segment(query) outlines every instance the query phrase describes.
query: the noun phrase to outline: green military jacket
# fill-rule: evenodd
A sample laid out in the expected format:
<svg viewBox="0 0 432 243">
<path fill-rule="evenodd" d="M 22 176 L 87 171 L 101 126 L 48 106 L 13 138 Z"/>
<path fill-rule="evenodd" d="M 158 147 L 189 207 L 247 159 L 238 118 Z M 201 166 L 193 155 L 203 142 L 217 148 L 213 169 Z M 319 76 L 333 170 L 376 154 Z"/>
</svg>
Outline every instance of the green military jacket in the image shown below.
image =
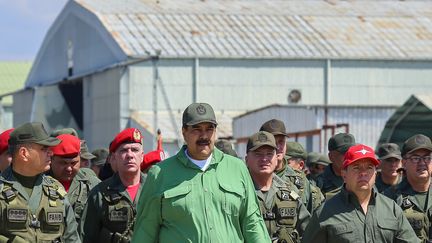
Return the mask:
<svg viewBox="0 0 432 243">
<path fill-rule="evenodd" d="M 147 180 L 139 200 L 137 221 L 132 242 L 161 243 L 203 242 L 208 243 L 247 242 L 270 242 L 259 208 L 253 184 L 244 162 L 237 158 L 223 153 L 215 147 L 213 151 L 210 164 L 207 170 L 203 171 L 186 157 L 185 152 L 186 146 L 183 146 L 177 154 L 155 165 L 149 170 Z"/>
<path fill-rule="evenodd" d="M 384 191 L 384 195 L 385 195 L 392 199 L 400 206 L 415 232 L 422 242 L 429 242 L 432 238 L 432 226 L 431 222 L 432 216 L 432 190 L 430 185 L 427 197 L 427 206 L 426 210 L 422 207 L 415 196 L 417 193 L 412 188 L 405 178 L 399 185 L 395 187 L 391 187 Z"/>
<path fill-rule="evenodd" d="M 362 242 L 367 243 L 371 242 L 376 243 L 388 243 L 399 242 L 414 243 L 419 242 L 407 219 L 402 212 L 401 208 L 393 201 L 381 194 L 373 190 L 371 199 L 369 203 L 367 213 L 364 213 L 355 195 L 347 191 L 343 187 L 340 192 L 319 207 L 312 217 L 302 239 L 302 243 L 341 243 Z"/>
<path fill-rule="evenodd" d="M 317 177 L 316 184 L 319 187 L 327 200 L 339 192 L 344 182 L 342 177 L 335 174 L 331 165 L 330 165 L 325 168 L 324 172 Z"/>
<path fill-rule="evenodd" d="M 298 194 L 292 190 L 288 184 L 276 175 L 273 176 L 272 184 L 269 190 L 265 195 L 261 190 L 257 189 L 256 192 L 261 212 L 263 216 L 265 224 L 272 241 L 279 240 L 288 242 L 299 242 L 310 219 L 310 214 L 302 202 Z"/>
<path fill-rule="evenodd" d="M 285 173 L 281 174 L 280 178 L 287 182 L 294 184 L 297 188 L 302 201 L 310 213 L 312 214 L 316 208 L 318 208 L 324 200 L 324 197 L 319 188 L 311 183 L 307 178 L 305 173 L 302 171 L 293 169 L 289 166 L 286 166 Z M 284 161 L 285 163 L 285 158 Z"/>
<path fill-rule="evenodd" d="M 91 169 L 85 168 L 81 168 L 76 175 L 72 181 L 68 192 L 67 197 L 74 211 L 77 222 L 79 222 L 83 210 L 89 193 L 91 189 L 101 182 L 99 178 L 97 178 Z"/>
<path fill-rule="evenodd" d="M 118 174 L 116 172 L 113 176 L 97 185 L 91 190 L 81 218 L 79 229 L 83 242 L 95 243 L 97 242 L 106 243 L 129 242 L 132 237 L 136 214 L 136 210 L 138 199 L 147 176 L 141 173 L 140 186 L 134 201 L 130 197 Z"/>
<path fill-rule="evenodd" d="M 399 179 L 397 184 L 395 185 L 389 185 L 385 183 L 384 182 L 382 179 L 381 174 L 379 171 L 376 176 L 375 186 L 380 193 L 385 191 L 387 188 L 391 187 L 395 187 L 401 182 L 402 176 L 399 176 Z"/>
<path fill-rule="evenodd" d="M 41 174 L 37 178 L 31 195 L 29 196 L 23 186 L 17 181 L 12 172 L 12 167 L 8 167 L 0 176 L 0 242 L 74 242 L 80 242 L 73 210 L 66 196 L 66 192 L 60 182 L 49 176 Z"/>
</svg>

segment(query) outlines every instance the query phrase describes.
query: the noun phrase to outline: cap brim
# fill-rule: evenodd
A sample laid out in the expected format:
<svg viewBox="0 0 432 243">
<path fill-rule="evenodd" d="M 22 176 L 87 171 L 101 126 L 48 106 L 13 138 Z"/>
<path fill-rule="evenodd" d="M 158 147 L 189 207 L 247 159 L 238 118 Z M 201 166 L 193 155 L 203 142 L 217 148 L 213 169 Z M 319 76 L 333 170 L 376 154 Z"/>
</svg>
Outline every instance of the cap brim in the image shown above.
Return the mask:
<svg viewBox="0 0 432 243">
<path fill-rule="evenodd" d="M 193 121 L 186 123 L 187 126 L 191 126 L 196 125 L 202 123 L 207 123 L 205 122 L 211 123 L 215 125 L 219 125 L 218 124 L 216 121 L 212 120 L 200 120 L 198 121 Z"/>
<path fill-rule="evenodd" d="M 90 160 L 95 158 L 97 157 L 92 154 L 87 152 L 84 153 L 81 153 L 80 156 L 81 157 L 85 159 Z"/>
<path fill-rule="evenodd" d="M 57 138 L 53 137 L 48 137 L 48 138 L 38 141 L 32 142 L 38 144 L 45 146 L 49 146 L 50 147 L 55 146 L 61 143 L 61 140 Z"/>
<path fill-rule="evenodd" d="M 409 151 L 405 153 L 405 155 L 409 153 L 411 153 L 415 151 L 420 149 L 424 149 L 428 150 L 432 152 L 432 147 L 428 146 L 420 146 L 416 148 Z"/>
<path fill-rule="evenodd" d="M 97 161 L 92 161 L 91 164 L 94 165 L 98 166 L 99 165 L 104 165 L 106 162 L 106 160 L 99 160 Z"/>
<path fill-rule="evenodd" d="M 249 149 L 248 151 L 254 151 L 261 147 L 265 146 L 269 146 L 275 149 L 277 149 L 277 147 L 273 145 L 269 142 L 268 143 L 264 143 L 259 145 L 257 145 Z"/>
<path fill-rule="evenodd" d="M 400 160 L 401 158 L 402 160 L 402 156 L 399 154 L 390 154 L 383 156 L 378 159 L 383 160 L 390 158 L 395 158 Z"/>
<path fill-rule="evenodd" d="M 287 137 L 289 137 L 288 134 L 281 132 L 272 132 L 272 135 L 275 135 L 273 136 L 278 135 L 283 135 Z"/>
</svg>

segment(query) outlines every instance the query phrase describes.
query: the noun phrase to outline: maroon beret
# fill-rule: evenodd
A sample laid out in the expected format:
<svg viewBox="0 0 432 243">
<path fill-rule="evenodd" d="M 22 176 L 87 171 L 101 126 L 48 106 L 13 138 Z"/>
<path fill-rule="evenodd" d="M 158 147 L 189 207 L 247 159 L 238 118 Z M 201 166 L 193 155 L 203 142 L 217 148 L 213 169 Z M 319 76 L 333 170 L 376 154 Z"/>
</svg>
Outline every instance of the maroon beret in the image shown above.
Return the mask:
<svg viewBox="0 0 432 243">
<path fill-rule="evenodd" d="M 110 153 L 114 153 L 121 144 L 126 143 L 138 143 L 142 144 L 142 139 L 143 137 L 139 129 L 133 128 L 127 128 L 117 134 L 113 141 L 111 143 L 109 147 L 109 151 Z"/>
</svg>

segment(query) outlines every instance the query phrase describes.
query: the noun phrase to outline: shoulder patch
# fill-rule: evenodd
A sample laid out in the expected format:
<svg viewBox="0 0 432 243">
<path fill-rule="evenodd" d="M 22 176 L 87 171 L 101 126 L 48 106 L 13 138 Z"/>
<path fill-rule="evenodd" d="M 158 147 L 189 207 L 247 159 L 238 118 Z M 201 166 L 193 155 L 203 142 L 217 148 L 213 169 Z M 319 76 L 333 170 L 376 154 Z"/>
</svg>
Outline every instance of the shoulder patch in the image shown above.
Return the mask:
<svg viewBox="0 0 432 243">
<path fill-rule="evenodd" d="M 294 191 L 292 191 L 291 190 L 290 195 L 294 200 L 297 200 L 301 197 L 298 195 L 299 194 Z"/>
</svg>

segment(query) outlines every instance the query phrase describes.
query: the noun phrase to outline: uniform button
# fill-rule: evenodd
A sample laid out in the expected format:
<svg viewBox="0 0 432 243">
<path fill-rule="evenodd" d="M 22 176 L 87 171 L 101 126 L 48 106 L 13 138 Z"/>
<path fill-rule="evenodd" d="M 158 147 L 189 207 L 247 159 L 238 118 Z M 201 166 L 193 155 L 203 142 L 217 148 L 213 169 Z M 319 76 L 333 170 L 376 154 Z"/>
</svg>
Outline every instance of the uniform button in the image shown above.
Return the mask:
<svg viewBox="0 0 432 243">
<path fill-rule="evenodd" d="M 204 191 L 207 192 L 208 191 L 207 188 L 204 188 Z"/>
</svg>

